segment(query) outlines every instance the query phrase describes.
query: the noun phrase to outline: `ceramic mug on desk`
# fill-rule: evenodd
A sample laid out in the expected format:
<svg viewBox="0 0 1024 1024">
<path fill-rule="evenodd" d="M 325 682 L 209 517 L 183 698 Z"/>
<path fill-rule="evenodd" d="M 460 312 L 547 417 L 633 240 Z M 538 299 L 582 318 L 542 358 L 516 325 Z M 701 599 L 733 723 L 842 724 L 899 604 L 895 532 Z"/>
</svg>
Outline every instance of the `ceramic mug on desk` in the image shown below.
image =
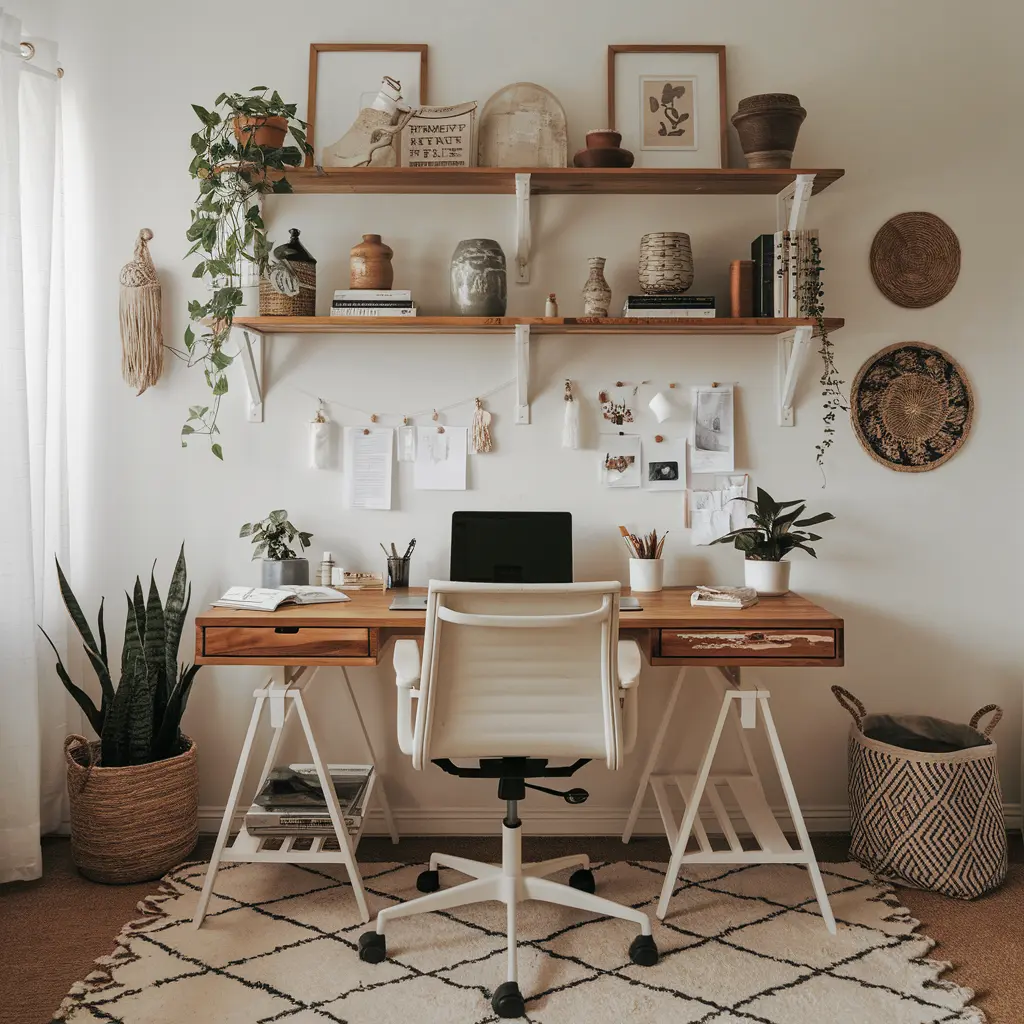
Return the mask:
<svg viewBox="0 0 1024 1024">
<path fill-rule="evenodd" d="M 657 592 L 663 590 L 664 566 L 664 559 L 657 559 L 629 558 L 630 575 L 630 587 L 632 592 Z"/>
</svg>

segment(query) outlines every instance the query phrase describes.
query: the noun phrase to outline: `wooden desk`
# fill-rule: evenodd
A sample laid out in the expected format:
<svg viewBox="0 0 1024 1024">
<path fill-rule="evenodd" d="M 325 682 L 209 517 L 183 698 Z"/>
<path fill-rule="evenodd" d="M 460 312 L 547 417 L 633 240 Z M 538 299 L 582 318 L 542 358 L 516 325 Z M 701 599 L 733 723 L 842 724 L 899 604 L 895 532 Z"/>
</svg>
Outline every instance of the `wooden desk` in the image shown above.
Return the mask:
<svg viewBox="0 0 1024 1024">
<path fill-rule="evenodd" d="M 797 594 L 763 598 L 751 609 L 690 608 L 691 588 L 669 588 L 659 593 L 639 595 L 643 611 L 620 613 L 620 632 L 638 640 L 650 664 L 684 666 L 842 666 L 844 657 L 844 624 L 841 618 Z M 425 611 L 389 611 L 394 592 L 354 591 L 350 601 L 323 605 L 286 607 L 272 613 L 213 608 L 196 618 L 196 662 L 201 664 L 287 666 L 372 666 L 378 664 L 389 639 L 424 635 Z M 426 594 L 425 588 L 411 588 L 409 594 Z"/>
</svg>

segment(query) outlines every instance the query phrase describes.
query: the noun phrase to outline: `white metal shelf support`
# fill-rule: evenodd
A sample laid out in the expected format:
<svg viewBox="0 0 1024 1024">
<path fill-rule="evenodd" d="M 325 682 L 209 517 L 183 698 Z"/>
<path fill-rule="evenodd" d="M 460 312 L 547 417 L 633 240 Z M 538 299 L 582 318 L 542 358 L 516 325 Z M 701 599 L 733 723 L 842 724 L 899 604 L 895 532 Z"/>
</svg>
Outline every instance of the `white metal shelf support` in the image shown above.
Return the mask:
<svg viewBox="0 0 1024 1024">
<path fill-rule="evenodd" d="M 798 174 L 793 182 L 786 186 L 776 197 L 777 230 L 794 232 L 801 229 L 812 192 L 815 178 L 815 174 Z"/>
<path fill-rule="evenodd" d="M 240 329 L 242 341 L 239 347 L 239 355 L 245 376 L 247 388 L 246 418 L 249 423 L 262 423 L 264 418 L 263 408 L 264 380 L 263 357 L 263 335 L 248 328 Z"/>
<path fill-rule="evenodd" d="M 529 283 L 530 279 L 531 222 L 530 214 L 531 175 L 527 173 L 515 173 L 516 212 L 516 237 L 517 241 L 516 262 L 516 282 L 522 284 Z"/>
<path fill-rule="evenodd" d="M 519 425 L 528 425 L 530 420 L 529 384 L 530 372 L 530 325 L 520 324 L 515 326 L 515 364 L 516 390 L 515 423 Z"/>
<path fill-rule="evenodd" d="M 800 326 L 777 337 L 777 373 L 778 425 L 782 427 L 792 427 L 794 423 L 793 401 L 796 383 L 799 377 L 802 365 L 810 348 L 813 330 L 812 326 Z"/>
</svg>

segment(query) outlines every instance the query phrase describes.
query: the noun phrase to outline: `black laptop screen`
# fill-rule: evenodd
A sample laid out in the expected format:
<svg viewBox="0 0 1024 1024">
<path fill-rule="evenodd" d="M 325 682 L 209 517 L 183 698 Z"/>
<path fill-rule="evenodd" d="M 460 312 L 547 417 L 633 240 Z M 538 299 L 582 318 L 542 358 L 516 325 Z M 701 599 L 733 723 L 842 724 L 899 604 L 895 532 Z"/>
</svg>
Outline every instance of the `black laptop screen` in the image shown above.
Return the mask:
<svg viewBox="0 0 1024 1024">
<path fill-rule="evenodd" d="M 569 512 L 494 512 L 462 511 L 453 513 L 452 521 L 450 573 L 452 581 L 499 583 L 567 583 L 573 581 L 572 549 L 572 518 Z"/>
</svg>

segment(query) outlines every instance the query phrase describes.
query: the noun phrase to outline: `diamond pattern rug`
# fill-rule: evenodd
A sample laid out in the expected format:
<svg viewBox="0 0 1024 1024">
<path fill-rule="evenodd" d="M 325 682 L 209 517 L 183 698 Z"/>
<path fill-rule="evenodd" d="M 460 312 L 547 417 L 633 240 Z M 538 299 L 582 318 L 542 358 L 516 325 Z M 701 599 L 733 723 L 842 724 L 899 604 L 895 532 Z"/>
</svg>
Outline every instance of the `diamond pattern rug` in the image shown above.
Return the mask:
<svg viewBox="0 0 1024 1024">
<path fill-rule="evenodd" d="M 635 930 L 626 923 L 537 902 L 520 904 L 520 985 L 527 999 L 527 1019 L 538 1024 L 843 1024 L 984 1024 L 983 1012 L 968 1005 L 974 992 L 940 980 L 948 964 L 926 958 L 933 945 L 893 895 L 855 864 L 828 864 L 821 867 L 840 929 L 834 938 L 824 928 L 804 870 L 793 866 L 687 866 L 664 924 L 653 919 L 665 865 L 636 862 L 615 862 L 593 866 L 599 893 L 650 912 L 662 961 L 653 969 L 634 966 L 626 952 Z M 124 927 L 112 955 L 97 961 L 97 970 L 74 987 L 53 1019 L 67 1023 L 182 1024 L 493 1024 L 489 995 L 505 978 L 504 906 L 490 903 L 396 921 L 387 929 L 389 960 L 376 966 L 358 961 L 355 943 L 363 930 L 343 870 L 283 865 L 224 865 L 204 926 L 196 931 L 190 922 L 207 865 L 191 863 L 166 876 L 158 893 L 139 904 L 142 916 Z M 423 865 L 372 864 L 363 876 L 372 911 L 416 896 L 415 879 Z M 465 880 L 453 871 L 441 870 L 443 886 Z"/>
</svg>

